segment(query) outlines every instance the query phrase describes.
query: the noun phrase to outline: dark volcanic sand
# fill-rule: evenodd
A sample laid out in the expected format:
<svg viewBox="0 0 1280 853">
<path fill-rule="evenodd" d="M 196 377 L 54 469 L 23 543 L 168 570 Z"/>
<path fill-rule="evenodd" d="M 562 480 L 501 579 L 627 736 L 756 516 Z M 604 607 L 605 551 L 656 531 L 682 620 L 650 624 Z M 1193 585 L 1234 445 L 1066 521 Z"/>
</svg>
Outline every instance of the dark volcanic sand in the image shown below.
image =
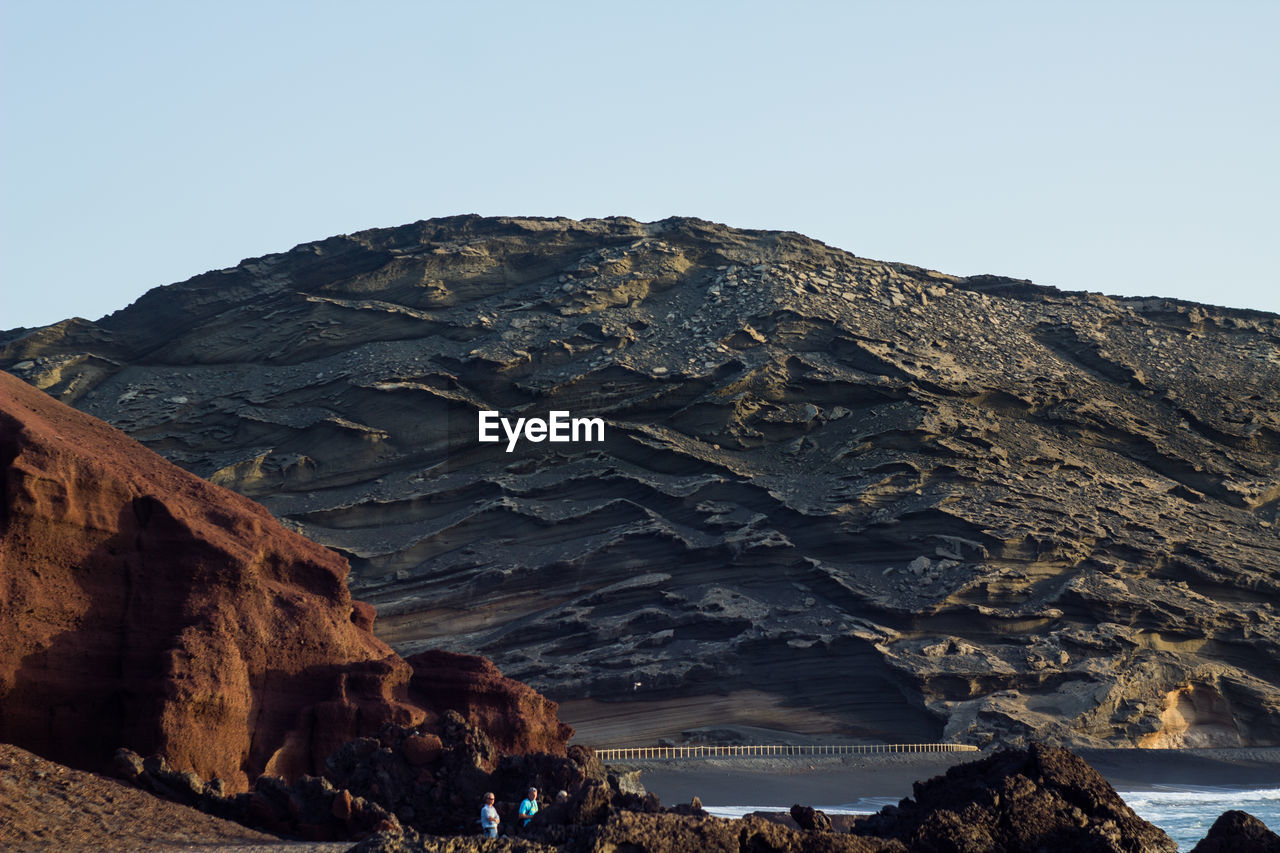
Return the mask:
<svg viewBox="0 0 1280 853">
<path fill-rule="evenodd" d="M 706 806 L 787 806 L 796 803 L 819 806 L 849 804 L 866 797 L 909 797 L 913 782 L 944 773 L 950 766 L 974 760 L 983 754 L 945 754 L 851 756 L 841 759 L 717 759 L 692 761 L 634 762 L 627 765 L 643 769 L 641 782 L 666 804 L 687 802 L 696 794 Z M 1105 776 L 1118 791 L 1142 790 L 1161 785 L 1256 788 L 1280 787 L 1280 748 L 1193 750 L 1080 750 L 1076 751 Z"/>
</svg>

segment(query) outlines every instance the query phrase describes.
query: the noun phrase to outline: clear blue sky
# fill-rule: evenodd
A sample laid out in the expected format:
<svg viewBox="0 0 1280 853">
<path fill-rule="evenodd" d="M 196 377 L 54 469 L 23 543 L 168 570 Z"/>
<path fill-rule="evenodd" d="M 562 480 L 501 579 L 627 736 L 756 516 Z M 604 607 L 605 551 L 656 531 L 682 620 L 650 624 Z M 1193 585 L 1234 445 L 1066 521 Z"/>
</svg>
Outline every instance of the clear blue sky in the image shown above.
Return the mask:
<svg viewBox="0 0 1280 853">
<path fill-rule="evenodd" d="M 326 236 L 452 214 L 664 217 L 690 214 L 736 226 L 799 231 L 863 256 L 908 262 L 957 274 L 999 273 L 1069 289 L 1165 296 L 1280 312 L 1280 2 L 609 2 L 150 2 L 0 0 L 0 329 L 110 313 L 153 287 Z"/>
</svg>

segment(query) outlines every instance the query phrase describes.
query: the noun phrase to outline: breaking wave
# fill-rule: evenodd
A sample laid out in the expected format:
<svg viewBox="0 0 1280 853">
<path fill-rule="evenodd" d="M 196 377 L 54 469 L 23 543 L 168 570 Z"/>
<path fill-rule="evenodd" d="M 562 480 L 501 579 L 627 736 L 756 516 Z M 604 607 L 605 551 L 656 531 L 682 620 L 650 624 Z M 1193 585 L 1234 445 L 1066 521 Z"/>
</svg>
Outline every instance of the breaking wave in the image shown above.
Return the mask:
<svg viewBox="0 0 1280 853">
<path fill-rule="evenodd" d="M 1164 830 L 1178 843 L 1180 850 L 1189 850 L 1206 835 L 1215 820 L 1225 811 L 1234 809 L 1247 812 L 1260 820 L 1274 831 L 1280 832 L 1280 788 L 1250 789 L 1177 786 L 1157 786 L 1151 790 L 1119 792 L 1122 798 L 1141 817 Z M 871 814 L 888 805 L 897 805 L 899 798 L 871 797 L 844 804 L 813 806 L 829 814 Z M 786 812 L 790 805 L 706 807 L 709 813 L 718 817 L 739 818 L 756 811 Z"/>
</svg>

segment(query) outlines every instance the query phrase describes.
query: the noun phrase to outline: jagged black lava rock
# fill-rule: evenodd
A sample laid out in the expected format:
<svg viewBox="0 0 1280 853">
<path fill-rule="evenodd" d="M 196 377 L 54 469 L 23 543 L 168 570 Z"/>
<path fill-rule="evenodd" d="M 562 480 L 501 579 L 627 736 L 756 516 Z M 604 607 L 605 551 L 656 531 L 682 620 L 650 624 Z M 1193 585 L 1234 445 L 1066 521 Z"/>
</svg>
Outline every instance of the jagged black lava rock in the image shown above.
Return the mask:
<svg viewBox="0 0 1280 853">
<path fill-rule="evenodd" d="M 1029 748 L 1000 751 L 985 759 L 952 767 L 943 775 L 913 785 L 913 797 L 854 823 L 851 830 L 854 834 L 902 840 L 912 851 L 982 851 L 986 853 L 1037 853 L 1048 849 L 1078 853 L 1173 853 L 1178 846 L 1166 833 L 1137 816 L 1095 769 L 1065 749 L 1033 744 Z"/>
</svg>

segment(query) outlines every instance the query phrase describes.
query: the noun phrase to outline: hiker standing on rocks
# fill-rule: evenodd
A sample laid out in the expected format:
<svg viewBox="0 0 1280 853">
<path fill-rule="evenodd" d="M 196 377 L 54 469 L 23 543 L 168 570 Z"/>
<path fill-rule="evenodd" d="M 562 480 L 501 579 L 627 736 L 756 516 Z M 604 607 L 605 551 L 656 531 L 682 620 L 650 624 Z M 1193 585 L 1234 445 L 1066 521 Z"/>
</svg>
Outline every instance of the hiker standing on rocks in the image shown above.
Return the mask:
<svg viewBox="0 0 1280 853">
<path fill-rule="evenodd" d="M 521 802 L 519 809 L 519 816 L 524 819 L 521 825 L 522 829 L 528 826 L 531 818 L 538 812 L 539 808 L 537 797 L 537 789 L 531 786 L 528 790 L 526 799 Z"/>
<path fill-rule="evenodd" d="M 480 821 L 484 836 L 497 839 L 499 820 L 499 814 L 494 806 L 495 796 L 492 792 L 484 794 L 484 804 L 481 810 Z"/>
</svg>

